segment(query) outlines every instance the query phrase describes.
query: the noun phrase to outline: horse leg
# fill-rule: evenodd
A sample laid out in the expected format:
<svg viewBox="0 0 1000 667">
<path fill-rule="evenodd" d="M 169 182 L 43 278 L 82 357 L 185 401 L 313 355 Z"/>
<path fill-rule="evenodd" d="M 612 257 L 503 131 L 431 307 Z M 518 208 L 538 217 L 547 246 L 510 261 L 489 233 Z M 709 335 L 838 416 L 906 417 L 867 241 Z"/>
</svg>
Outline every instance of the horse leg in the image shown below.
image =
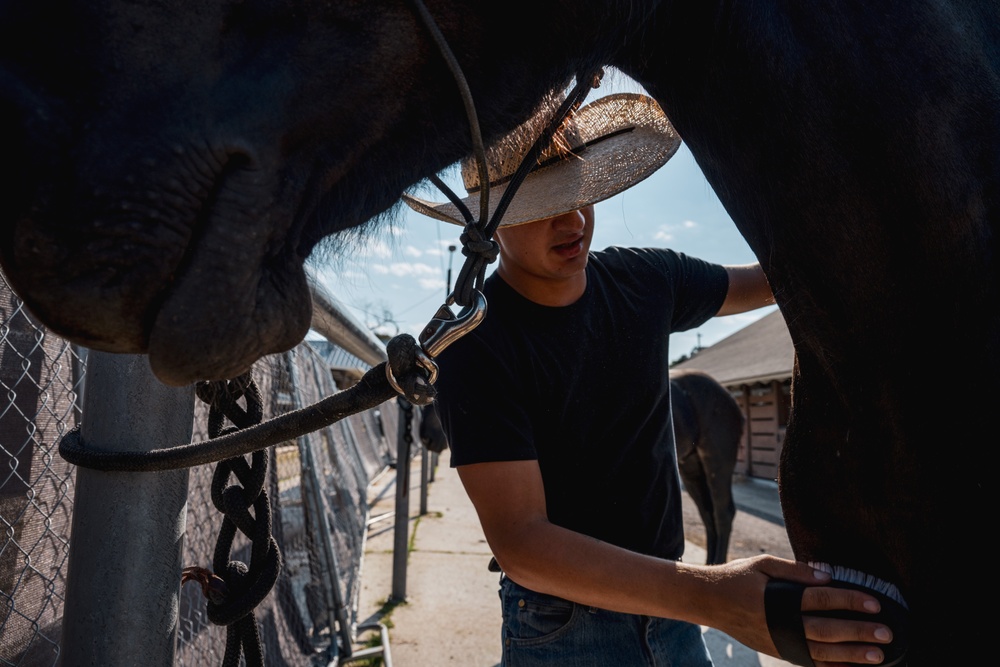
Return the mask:
<svg viewBox="0 0 1000 667">
<path fill-rule="evenodd" d="M 707 448 L 700 446 L 695 449 L 704 475 L 705 492 L 709 497 L 708 504 L 712 512 L 712 521 L 715 533 L 714 551 L 710 552 L 711 562 L 717 564 L 726 563 L 729 545 L 736 508 L 732 490 L 732 479 L 736 464 L 735 456 L 721 455 L 717 448 Z"/>
<path fill-rule="evenodd" d="M 719 546 L 719 535 L 716 523 L 713 496 L 699 455 L 692 454 L 679 461 L 679 469 L 685 488 L 695 503 L 705 528 L 706 534 L 706 564 L 717 564 L 725 561 L 717 561 L 716 556 Z M 726 535 L 726 544 L 728 549 L 728 535 Z"/>
</svg>

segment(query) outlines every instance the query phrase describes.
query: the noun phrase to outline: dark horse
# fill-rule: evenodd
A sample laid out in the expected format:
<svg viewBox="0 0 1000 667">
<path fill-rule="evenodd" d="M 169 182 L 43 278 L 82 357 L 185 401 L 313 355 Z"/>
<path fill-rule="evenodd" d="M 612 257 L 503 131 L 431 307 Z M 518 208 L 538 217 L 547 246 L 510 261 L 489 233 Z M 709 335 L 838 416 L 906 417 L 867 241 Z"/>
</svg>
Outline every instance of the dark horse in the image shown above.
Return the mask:
<svg viewBox="0 0 1000 667">
<path fill-rule="evenodd" d="M 819 4 L 793 0 L 536 0 L 525 2 L 426 0 L 465 74 L 486 142 L 525 119 L 545 93 L 595 66 L 615 66 L 658 99 L 766 272 L 796 348 L 794 399 L 779 474 L 784 517 L 796 557 L 855 568 L 899 585 L 912 613 L 911 666 L 989 663 L 990 616 L 980 611 L 997 586 L 957 579 L 946 560 L 950 535 L 966 541 L 989 526 L 994 457 L 984 433 L 994 432 L 995 398 L 980 383 L 1000 372 L 1000 322 L 996 254 L 1000 208 L 1000 4 L 994 0 L 836 0 Z M 325 237 L 335 239 L 394 208 L 402 192 L 471 152 L 469 124 L 455 81 L 411 0 L 353 2 L 193 0 L 159 3 L 118 0 L 0 0 L 0 143 L 6 168 L 0 187 L 0 262 L 13 287 L 45 325 L 78 343 L 105 351 L 147 353 L 154 372 L 169 385 L 235 376 L 264 354 L 292 347 L 309 329 L 310 303 L 303 263 Z"/>
<path fill-rule="evenodd" d="M 737 512 L 731 487 L 744 423 L 744 416 L 737 402 L 724 387 L 708 374 L 693 370 L 670 372 L 670 395 L 679 471 L 686 490 L 696 505 L 706 530 L 706 564 L 718 564 L 726 562 L 733 521 Z"/>
</svg>

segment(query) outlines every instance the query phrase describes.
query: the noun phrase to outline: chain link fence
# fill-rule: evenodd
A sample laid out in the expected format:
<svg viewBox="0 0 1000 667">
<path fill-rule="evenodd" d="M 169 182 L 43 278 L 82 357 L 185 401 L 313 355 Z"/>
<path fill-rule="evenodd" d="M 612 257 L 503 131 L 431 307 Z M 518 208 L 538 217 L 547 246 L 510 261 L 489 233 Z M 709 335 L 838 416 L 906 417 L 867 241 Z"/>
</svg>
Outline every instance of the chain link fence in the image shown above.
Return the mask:
<svg viewBox="0 0 1000 667">
<path fill-rule="evenodd" d="M 0 665 L 53 665 L 58 657 L 74 489 L 74 468 L 58 456 L 58 444 L 63 434 L 80 421 L 79 394 L 83 377 L 83 364 L 79 351 L 63 340 L 47 334 L 11 292 L 0 273 L 0 435 L 0 527 L 5 531 L 0 541 Z"/>
<path fill-rule="evenodd" d="M 74 467 L 63 461 L 57 451 L 62 436 L 80 423 L 87 353 L 48 332 L 31 317 L 0 275 L 0 511 L 0 652 L 0 666 L 52 666 L 60 663 L 60 643 L 74 495 Z M 274 589 L 255 610 L 267 665 L 330 665 L 348 657 L 357 638 L 358 604 L 369 509 L 367 493 L 372 481 L 394 464 L 400 411 L 394 400 L 272 448 L 267 487 L 273 514 L 273 533 L 283 556 L 283 567 Z M 252 370 L 264 400 L 264 420 L 315 402 L 339 390 L 330 367 L 331 346 L 304 343 L 287 353 L 265 357 Z M 222 663 L 226 645 L 226 628 L 210 623 L 201 587 L 189 584 L 181 588 L 175 665 L 197 667 Z M 187 514 L 183 548 L 183 565 L 210 568 L 222 520 L 210 497 L 215 463 L 190 469 Z M 195 408 L 194 441 L 207 440 L 208 406 L 199 401 Z M 230 558 L 249 563 L 251 543 L 239 533 Z M 334 346 L 335 357 L 352 359 L 364 371 L 368 365 Z"/>
</svg>

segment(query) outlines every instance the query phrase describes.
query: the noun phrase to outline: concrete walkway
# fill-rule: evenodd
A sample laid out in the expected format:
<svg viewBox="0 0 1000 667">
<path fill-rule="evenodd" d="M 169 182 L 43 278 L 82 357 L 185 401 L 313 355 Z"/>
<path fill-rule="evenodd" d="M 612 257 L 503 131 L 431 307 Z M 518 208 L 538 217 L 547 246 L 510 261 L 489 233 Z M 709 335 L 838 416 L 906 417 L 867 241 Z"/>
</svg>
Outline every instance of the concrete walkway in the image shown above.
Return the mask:
<svg viewBox="0 0 1000 667">
<path fill-rule="evenodd" d="M 501 658 L 498 575 L 487 570 L 491 554 L 479 524 L 477 515 L 444 451 L 427 489 L 427 512 L 421 516 L 421 457 L 412 460 L 409 489 L 409 554 L 404 583 L 405 602 L 392 604 L 395 489 L 395 470 L 381 477 L 370 489 L 371 521 L 362 569 L 362 587 L 357 618 L 362 622 L 377 620 L 387 609 L 392 667 L 435 667 L 445 665 L 465 667 L 495 667 Z M 719 631 L 705 628 L 705 639 L 717 667 L 792 667 L 789 663 L 752 651 Z M 734 484 L 739 510 L 780 517 L 776 503 L 777 491 L 771 484 Z M 704 550 L 689 541 L 686 546 L 685 561 L 704 562 Z"/>
</svg>

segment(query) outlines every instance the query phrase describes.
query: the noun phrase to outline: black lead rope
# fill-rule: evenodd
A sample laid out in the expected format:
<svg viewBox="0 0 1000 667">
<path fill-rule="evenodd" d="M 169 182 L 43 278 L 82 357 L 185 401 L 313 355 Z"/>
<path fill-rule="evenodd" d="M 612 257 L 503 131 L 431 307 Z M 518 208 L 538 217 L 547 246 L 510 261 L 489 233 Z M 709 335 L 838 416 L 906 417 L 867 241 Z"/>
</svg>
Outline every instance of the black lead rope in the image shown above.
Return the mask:
<svg viewBox="0 0 1000 667">
<path fill-rule="evenodd" d="M 249 667 L 264 667 L 263 649 L 255 616 L 255 609 L 269 593 L 276 582 L 282 566 L 281 553 L 272 532 L 272 518 L 270 502 L 265 488 L 268 466 L 268 448 L 253 451 L 250 465 L 242 455 L 220 461 L 214 472 L 211 490 L 213 505 L 224 516 L 213 556 L 214 575 L 222 579 L 221 591 L 207 594 L 207 614 L 210 622 L 227 627 L 226 649 L 222 667 L 239 667 L 241 655 Z M 263 415 L 263 402 L 257 385 L 248 373 L 230 382 L 201 383 L 196 390 L 199 398 L 210 405 L 209 436 L 213 438 L 260 423 Z M 251 555 L 249 564 L 230 558 L 237 529 L 251 541 Z M 229 484 L 230 475 L 235 475 L 242 486 Z M 222 429 L 226 417 L 235 425 L 227 429 Z M 240 397 L 244 399 L 247 408 L 239 406 Z"/>
<path fill-rule="evenodd" d="M 396 393 L 385 378 L 385 361 L 366 373 L 357 385 L 332 395 L 308 407 L 290 412 L 241 430 L 229 432 L 212 439 L 145 451 L 109 451 L 96 449 L 82 441 L 79 426 L 68 432 L 60 442 L 59 451 L 62 458 L 75 465 L 103 471 L 122 471 L 133 472 L 162 471 L 193 467 L 244 455 L 294 439 L 334 423 L 352 414 L 373 408 L 394 397 Z"/>
<path fill-rule="evenodd" d="M 400 334 L 387 343 L 388 362 L 383 362 L 367 371 L 357 384 L 304 408 L 204 441 L 145 451 L 110 451 L 95 449 L 82 441 L 79 427 L 68 432 L 60 441 L 59 453 L 68 463 L 104 471 L 128 471 L 132 472 L 172 470 L 206 464 L 252 453 L 324 428 L 353 414 L 374 408 L 398 395 L 389 383 L 385 371 L 387 364 L 393 368 L 407 400 L 418 405 L 430 404 L 434 396 L 434 387 L 426 382 L 423 370 L 416 362 L 417 341 L 407 334 Z"/>
</svg>

